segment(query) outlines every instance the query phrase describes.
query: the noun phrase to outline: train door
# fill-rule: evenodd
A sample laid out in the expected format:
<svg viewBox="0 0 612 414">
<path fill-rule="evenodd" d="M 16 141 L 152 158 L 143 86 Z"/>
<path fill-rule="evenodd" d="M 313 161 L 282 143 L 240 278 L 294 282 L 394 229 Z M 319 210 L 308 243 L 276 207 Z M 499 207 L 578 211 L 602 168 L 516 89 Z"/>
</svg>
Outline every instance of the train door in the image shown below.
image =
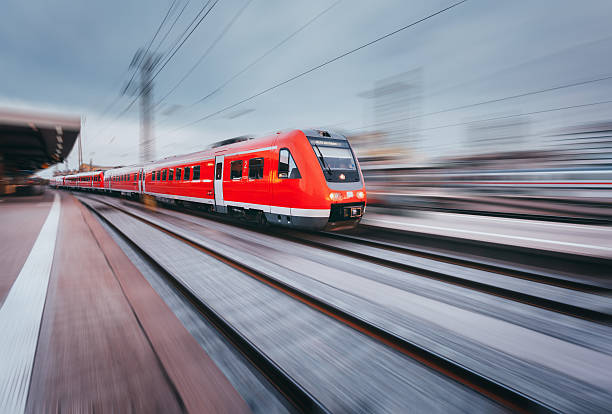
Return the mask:
<svg viewBox="0 0 612 414">
<path fill-rule="evenodd" d="M 214 189 L 215 209 L 216 211 L 225 213 L 226 209 L 223 197 L 223 180 L 224 160 L 224 156 L 215 156 L 215 166 Z"/>
<path fill-rule="evenodd" d="M 139 194 L 142 194 L 145 190 L 145 184 L 144 177 L 145 177 L 143 169 L 140 169 L 138 173 L 138 190 Z"/>
</svg>

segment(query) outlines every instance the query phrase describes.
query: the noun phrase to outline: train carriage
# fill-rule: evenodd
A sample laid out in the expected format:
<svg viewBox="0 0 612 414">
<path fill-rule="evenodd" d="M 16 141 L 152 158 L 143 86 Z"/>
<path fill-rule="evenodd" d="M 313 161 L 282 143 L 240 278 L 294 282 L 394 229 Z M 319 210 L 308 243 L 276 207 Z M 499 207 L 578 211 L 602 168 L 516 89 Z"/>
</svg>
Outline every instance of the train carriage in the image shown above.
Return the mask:
<svg viewBox="0 0 612 414">
<path fill-rule="evenodd" d="M 293 130 L 255 139 L 242 138 L 223 141 L 204 151 L 186 155 L 171 157 L 143 165 L 137 165 L 109 170 L 103 173 L 101 185 L 91 186 L 95 190 L 102 189 L 127 195 L 147 195 L 161 199 L 178 200 L 200 204 L 217 213 L 285 226 L 319 230 L 354 227 L 360 221 L 366 207 L 366 196 L 364 180 L 357 160 L 347 139 L 341 135 L 319 130 Z"/>
</svg>

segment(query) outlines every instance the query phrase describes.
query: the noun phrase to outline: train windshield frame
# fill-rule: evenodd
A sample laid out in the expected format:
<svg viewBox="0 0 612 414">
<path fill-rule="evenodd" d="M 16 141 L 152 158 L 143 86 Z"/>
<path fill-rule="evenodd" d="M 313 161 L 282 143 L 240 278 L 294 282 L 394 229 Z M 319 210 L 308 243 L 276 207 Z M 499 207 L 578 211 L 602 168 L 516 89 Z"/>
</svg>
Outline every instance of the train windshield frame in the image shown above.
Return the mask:
<svg viewBox="0 0 612 414">
<path fill-rule="evenodd" d="M 319 162 L 325 177 L 328 182 L 359 182 L 360 178 L 354 153 L 350 147 L 349 143 L 345 140 L 323 138 L 307 137 Z"/>
</svg>

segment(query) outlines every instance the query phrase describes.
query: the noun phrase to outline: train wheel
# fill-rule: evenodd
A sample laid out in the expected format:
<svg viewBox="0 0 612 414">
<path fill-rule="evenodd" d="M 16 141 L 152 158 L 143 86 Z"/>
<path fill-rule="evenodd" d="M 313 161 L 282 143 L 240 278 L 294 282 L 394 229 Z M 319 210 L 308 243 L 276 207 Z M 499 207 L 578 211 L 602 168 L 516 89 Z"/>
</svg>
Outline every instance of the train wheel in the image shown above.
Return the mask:
<svg viewBox="0 0 612 414">
<path fill-rule="evenodd" d="M 263 229 L 269 227 L 269 224 L 265 215 L 262 211 L 258 214 L 257 221 L 257 226 Z"/>
</svg>

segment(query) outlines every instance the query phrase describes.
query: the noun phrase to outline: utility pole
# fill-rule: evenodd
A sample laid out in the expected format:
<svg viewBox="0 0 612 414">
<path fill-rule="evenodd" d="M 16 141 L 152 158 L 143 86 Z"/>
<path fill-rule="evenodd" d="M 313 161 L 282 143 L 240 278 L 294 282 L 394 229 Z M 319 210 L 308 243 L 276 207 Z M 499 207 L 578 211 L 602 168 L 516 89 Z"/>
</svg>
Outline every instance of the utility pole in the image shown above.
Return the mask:
<svg viewBox="0 0 612 414">
<path fill-rule="evenodd" d="M 141 87 L 141 121 L 140 144 L 140 161 L 143 162 L 152 161 L 154 156 L 154 149 L 152 117 L 152 107 L 151 109 L 153 87 L 151 78 L 153 66 L 151 55 L 147 54 L 143 59 L 140 69 Z"/>
<path fill-rule="evenodd" d="M 78 139 L 78 172 L 82 171 L 81 170 L 82 160 L 82 147 L 81 134 L 79 134 Z"/>
<path fill-rule="evenodd" d="M 128 92 L 132 94 L 137 94 L 140 98 L 140 161 L 144 163 L 153 160 L 155 155 L 155 147 L 153 127 L 153 110 L 152 106 L 153 96 L 153 72 L 160 60 L 160 56 L 149 52 L 148 50 L 139 49 L 132 60 L 130 67 L 137 71 L 140 79 L 139 86 L 136 88 L 132 87 L 131 82 L 124 88 L 124 92 Z"/>
<path fill-rule="evenodd" d="M 85 122 L 85 116 L 83 116 L 82 119 L 80 132 L 78 136 L 78 172 L 80 172 L 83 161 L 82 146 L 82 136 L 84 128 Z"/>
</svg>

